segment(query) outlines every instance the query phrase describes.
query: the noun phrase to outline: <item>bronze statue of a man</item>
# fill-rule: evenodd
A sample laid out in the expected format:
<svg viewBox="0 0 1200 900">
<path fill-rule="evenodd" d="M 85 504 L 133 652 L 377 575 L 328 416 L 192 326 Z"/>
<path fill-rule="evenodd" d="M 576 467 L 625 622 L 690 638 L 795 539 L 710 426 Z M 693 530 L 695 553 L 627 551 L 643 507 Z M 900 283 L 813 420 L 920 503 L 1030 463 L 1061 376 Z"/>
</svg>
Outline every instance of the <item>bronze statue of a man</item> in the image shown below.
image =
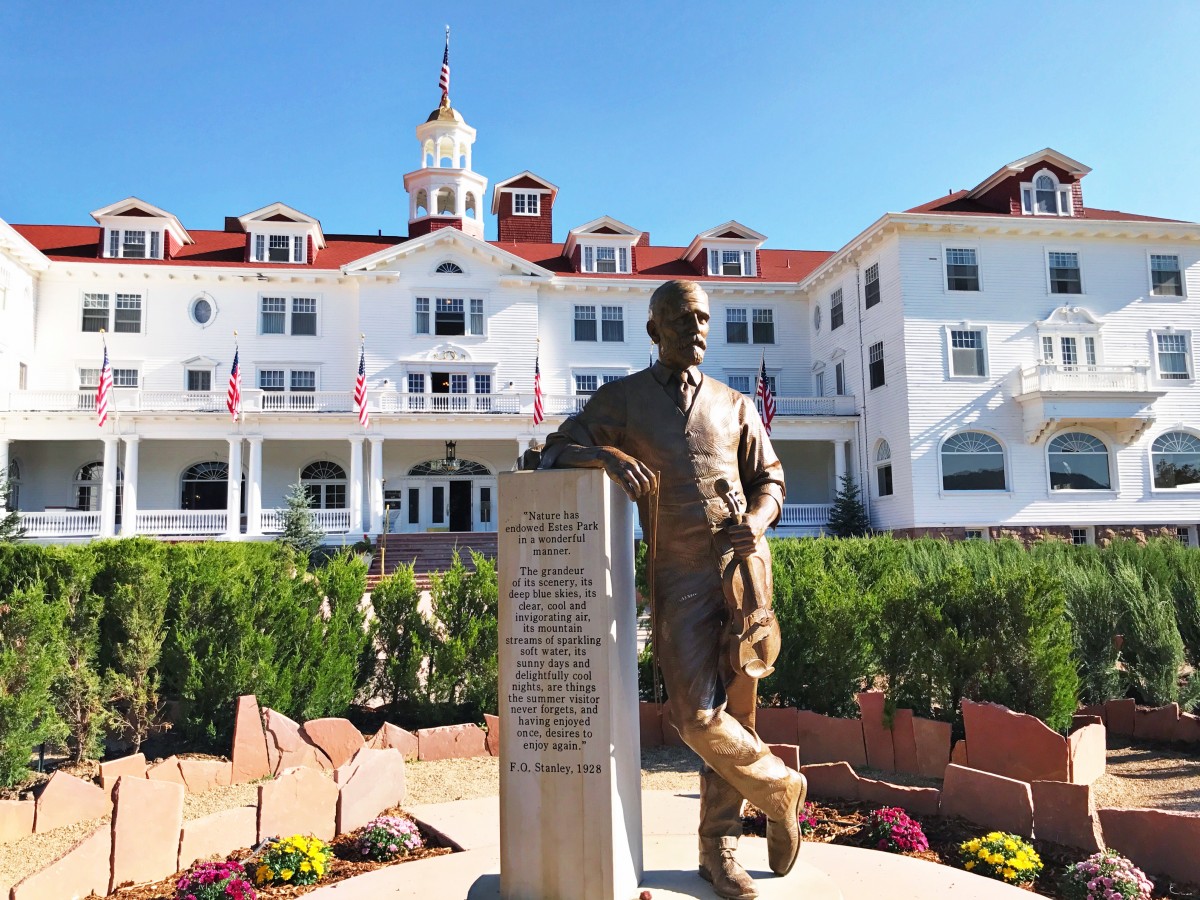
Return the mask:
<svg viewBox="0 0 1200 900">
<path fill-rule="evenodd" d="M 732 855 L 740 835 L 743 797 L 766 813 L 770 868 L 780 876 L 792 870 L 800 845 L 797 817 L 806 793 L 806 780 L 769 752 L 754 730 L 757 681 L 731 661 L 726 579 L 730 567 L 753 562 L 765 575 L 766 606 L 770 601 L 770 555 L 763 533 L 780 518 L 784 493 L 782 468 L 755 409 L 743 395 L 699 372 L 709 329 L 709 299 L 697 283 L 673 280 L 660 286 L 651 297 L 647 332 L 658 347 L 659 361 L 647 369 L 604 385 L 548 439 L 542 467 L 602 467 L 638 505 L 645 535 L 654 527 L 657 533 L 653 610 L 654 651 L 667 691 L 669 712 L 685 743 L 701 757 L 700 873 L 723 899 L 746 900 L 758 896 L 753 881 Z M 651 521 L 651 497 L 657 492 L 657 523 Z"/>
</svg>

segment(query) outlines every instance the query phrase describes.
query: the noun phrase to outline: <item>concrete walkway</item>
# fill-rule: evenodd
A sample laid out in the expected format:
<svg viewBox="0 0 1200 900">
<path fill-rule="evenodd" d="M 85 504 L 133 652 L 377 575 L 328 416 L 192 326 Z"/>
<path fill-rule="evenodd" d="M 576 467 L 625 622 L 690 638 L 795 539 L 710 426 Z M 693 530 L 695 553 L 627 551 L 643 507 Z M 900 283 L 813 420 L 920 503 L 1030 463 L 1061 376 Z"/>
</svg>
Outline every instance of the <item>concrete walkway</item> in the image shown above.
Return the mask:
<svg viewBox="0 0 1200 900">
<path fill-rule="evenodd" d="M 758 883 L 761 900 L 803 897 L 807 900 L 921 900 L 951 896 L 965 900 L 1019 900 L 1030 893 L 956 869 L 889 853 L 821 843 L 805 843 L 797 867 L 785 878 L 776 878 L 768 872 L 765 840 L 749 837 L 743 839 L 737 855 Z M 497 797 L 412 807 L 408 812 L 464 851 L 379 870 L 311 892 L 310 900 L 374 900 L 378 898 L 414 898 L 444 900 L 492 900 L 499 897 L 499 801 Z M 643 791 L 643 826 L 646 875 L 642 887 L 651 891 L 655 900 L 715 897 L 710 886 L 696 875 L 696 832 L 700 803 L 696 795 Z"/>
</svg>

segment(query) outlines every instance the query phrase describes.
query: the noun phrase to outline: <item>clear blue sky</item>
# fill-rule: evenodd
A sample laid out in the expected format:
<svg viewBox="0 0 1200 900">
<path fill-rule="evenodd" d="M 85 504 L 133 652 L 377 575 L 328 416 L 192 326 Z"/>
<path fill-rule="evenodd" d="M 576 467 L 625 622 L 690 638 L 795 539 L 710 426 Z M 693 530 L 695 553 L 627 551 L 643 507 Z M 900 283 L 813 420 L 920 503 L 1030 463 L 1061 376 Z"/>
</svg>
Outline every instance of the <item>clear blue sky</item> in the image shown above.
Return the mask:
<svg viewBox="0 0 1200 900">
<path fill-rule="evenodd" d="M 605 213 L 651 233 L 655 243 L 686 243 L 695 233 L 734 218 L 768 235 L 768 247 L 836 249 L 886 211 L 901 210 L 981 180 L 1005 163 L 1049 145 L 1093 167 L 1084 185 L 1087 205 L 1200 222 L 1200 2 L 764 3 L 512 2 L 166 3 L 0 1 L 0 217 L 12 223 L 90 224 L 89 211 L 133 194 L 176 213 L 188 228 L 221 228 L 224 220 L 279 200 L 320 218 L 327 232 L 405 233 L 407 204 L 401 175 L 420 164 L 414 129 L 436 105 L 444 23 L 452 25 L 452 101 L 478 133 L 473 166 L 493 183 L 529 168 L 560 186 L 554 236 Z"/>
</svg>

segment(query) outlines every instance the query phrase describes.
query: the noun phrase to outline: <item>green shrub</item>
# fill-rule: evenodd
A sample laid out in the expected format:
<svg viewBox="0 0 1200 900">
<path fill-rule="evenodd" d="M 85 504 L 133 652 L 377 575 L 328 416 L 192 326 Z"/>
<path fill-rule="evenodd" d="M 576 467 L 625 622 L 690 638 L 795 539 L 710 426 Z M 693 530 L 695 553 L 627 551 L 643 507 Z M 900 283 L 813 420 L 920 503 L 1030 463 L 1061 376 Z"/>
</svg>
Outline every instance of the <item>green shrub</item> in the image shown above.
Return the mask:
<svg viewBox="0 0 1200 900">
<path fill-rule="evenodd" d="M 370 635 L 365 625 L 363 598 L 366 588 L 366 565 L 358 556 L 343 552 L 332 557 L 315 573 L 315 585 L 329 610 L 322 624 L 324 631 L 318 665 L 314 668 L 312 689 L 302 711 L 305 719 L 329 716 L 342 716 L 357 698 L 360 686 L 366 683 L 371 660 L 369 654 Z"/>
<path fill-rule="evenodd" d="M 65 652 L 61 634 L 67 611 L 65 602 L 47 595 L 41 582 L 34 583 L 9 591 L 0 602 L 0 787 L 10 787 L 21 783 L 26 776 L 28 763 L 33 749 L 42 742 L 63 737 L 65 732 L 52 700 L 51 689 L 64 664 Z"/>
<path fill-rule="evenodd" d="M 430 628 L 419 609 L 420 595 L 415 582 L 413 565 L 402 563 L 389 575 L 381 579 L 372 590 L 371 601 L 375 619 L 372 633 L 378 653 L 373 679 L 374 690 L 393 706 L 404 702 L 417 703 L 423 698 L 419 674 L 430 645 Z"/>
<path fill-rule="evenodd" d="M 498 710 L 498 676 L 497 653 L 498 630 L 497 581 L 494 562 L 482 555 L 472 552 L 474 572 L 467 571 L 456 550 L 449 570 L 431 575 L 432 606 L 434 623 L 427 684 L 430 698 L 436 702 L 468 705 L 477 715 Z"/>
<path fill-rule="evenodd" d="M 1125 679 L 1123 671 L 1118 667 L 1120 652 L 1114 639 L 1120 630 L 1121 607 L 1112 588 L 1112 579 L 1107 570 L 1099 563 L 1087 566 L 1064 566 L 1059 572 L 1067 600 L 1068 618 L 1071 625 L 1075 657 L 1080 677 L 1080 700 L 1088 704 L 1097 704 L 1125 695 Z"/>
<path fill-rule="evenodd" d="M 1109 559 L 1109 579 L 1120 610 L 1120 630 L 1125 638 L 1122 653 L 1133 691 L 1141 702 L 1155 706 L 1177 701 L 1179 697 L 1179 672 L 1184 659 L 1183 644 L 1175 618 L 1175 607 L 1164 586 L 1148 577 L 1146 573 L 1123 559 Z"/>
</svg>

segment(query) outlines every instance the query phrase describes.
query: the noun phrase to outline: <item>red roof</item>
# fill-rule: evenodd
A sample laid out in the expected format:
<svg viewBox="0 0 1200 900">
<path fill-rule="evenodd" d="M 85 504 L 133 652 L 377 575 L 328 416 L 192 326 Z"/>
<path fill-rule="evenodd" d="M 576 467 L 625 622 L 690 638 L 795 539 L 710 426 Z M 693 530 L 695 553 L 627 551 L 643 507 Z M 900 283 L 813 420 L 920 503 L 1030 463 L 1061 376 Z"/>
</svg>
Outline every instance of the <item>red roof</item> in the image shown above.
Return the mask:
<svg viewBox="0 0 1200 900">
<path fill-rule="evenodd" d="M 907 210 L 908 213 L 935 214 L 1005 216 L 1014 215 L 1007 209 L 998 209 L 967 198 L 969 190 L 960 190 Z M 1171 222 L 1178 223 L 1183 221 L 1101 209 L 1085 207 L 1081 218 L 1099 221 L 1126 221 Z M 1016 218 L 1026 218 L 1017 214 Z"/>
<path fill-rule="evenodd" d="M 140 259 L 135 261 L 103 258 L 98 255 L 100 234 L 99 226 L 13 225 L 15 229 L 50 259 L 58 261 L 87 261 L 108 264 L 135 263 L 139 265 L 242 267 L 256 269 L 334 269 L 406 241 L 403 237 L 325 234 L 327 247 L 317 253 L 314 264 L 286 264 L 244 261 L 246 234 L 241 232 L 190 230 L 194 244 L 176 248 L 171 260 Z M 799 282 L 833 254 L 827 251 L 764 250 L 759 251 L 760 274 L 753 280 L 772 282 Z M 640 246 L 634 249 L 639 273 L 621 277 L 659 280 L 677 277 L 697 278 L 696 270 L 682 258 L 685 248 Z M 562 255 L 562 244 L 490 242 L 495 246 L 559 274 L 603 278 L 613 276 L 574 272 L 570 260 Z"/>
</svg>

